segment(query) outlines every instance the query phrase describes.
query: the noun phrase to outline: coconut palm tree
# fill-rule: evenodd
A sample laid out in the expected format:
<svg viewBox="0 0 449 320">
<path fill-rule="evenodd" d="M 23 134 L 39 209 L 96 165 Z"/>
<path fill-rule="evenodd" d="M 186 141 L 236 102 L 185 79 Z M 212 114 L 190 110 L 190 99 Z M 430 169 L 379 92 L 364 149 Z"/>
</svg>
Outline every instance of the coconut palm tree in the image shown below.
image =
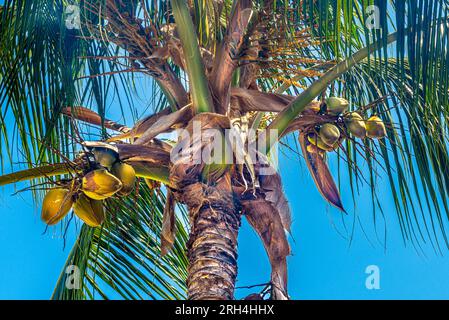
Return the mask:
<svg viewBox="0 0 449 320">
<path fill-rule="evenodd" d="M 273 271 L 266 291 L 272 299 L 288 299 L 287 280 L 288 233 L 290 229 L 290 213 L 279 176 L 272 161 L 278 143 L 283 147 L 296 148 L 291 138 L 297 138 L 306 165 L 322 197 L 345 214 L 339 191 L 355 195 L 362 184 L 371 190 L 373 209 L 382 205 L 374 190 L 379 175 L 388 177 L 403 238 L 418 247 L 427 240 L 437 251 L 449 246 L 445 228 L 448 216 L 449 166 L 447 126 L 449 118 L 449 43 L 448 4 L 446 0 L 367 1 L 313 0 L 292 1 L 278 0 L 98 0 L 94 1 L 6 0 L 1 7 L 0 88 L 2 161 L 26 163 L 27 168 L 0 176 L 0 185 L 28 180 L 35 197 L 43 201 L 43 220 L 64 230 L 74 221 L 84 221 L 53 293 L 55 299 L 105 298 L 112 290 L 124 298 L 201 299 L 233 299 L 237 270 L 237 236 L 243 216 L 261 237 Z M 82 278 L 81 290 L 67 290 L 66 266 L 77 265 Z M 339 161 L 339 170 L 348 173 L 348 185 L 337 187 L 327 161 Z M 120 116 L 132 115 L 133 126 L 120 125 Z M 249 146 L 255 142 L 257 146 L 252 155 Z M 370 170 L 360 169 L 364 163 Z M 260 294 L 249 298 L 262 299 Z"/>
</svg>

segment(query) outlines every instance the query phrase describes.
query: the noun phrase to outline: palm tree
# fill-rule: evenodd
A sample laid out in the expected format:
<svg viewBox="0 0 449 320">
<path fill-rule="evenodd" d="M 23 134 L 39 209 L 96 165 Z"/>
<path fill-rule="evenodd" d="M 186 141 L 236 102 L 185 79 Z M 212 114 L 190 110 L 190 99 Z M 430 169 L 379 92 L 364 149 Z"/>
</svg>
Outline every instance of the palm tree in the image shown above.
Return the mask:
<svg viewBox="0 0 449 320">
<path fill-rule="evenodd" d="M 36 1 L 6 0 L 1 7 L 0 88 L 2 161 L 23 161 L 29 168 L 0 176 L 0 185 L 28 180 L 37 199 L 50 189 L 64 192 L 63 206 L 43 201 L 52 216 L 43 218 L 65 231 L 74 215 L 63 216 L 75 202 L 75 213 L 85 222 L 55 288 L 53 299 L 87 299 L 114 291 L 124 298 L 203 299 L 233 299 L 237 268 L 237 238 L 242 215 L 258 233 L 269 256 L 272 272 L 267 291 L 272 299 L 287 299 L 287 259 L 289 248 L 286 232 L 290 232 L 290 214 L 280 178 L 270 162 L 277 142 L 289 148 L 296 148 L 289 138 L 297 136 L 304 160 L 316 185 L 325 200 L 345 213 L 338 188 L 327 166 L 328 158 L 339 162 L 339 170 L 347 172 L 350 181 L 340 190 L 355 195 L 363 182 L 371 189 L 373 210 L 381 205 L 374 188 L 380 174 L 388 177 L 403 238 L 418 247 L 427 240 L 438 252 L 449 245 L 445 228 L 448 216 L 449 166 L 447 126 L 449 118 L 449 43 L 448 4 L 446 0 L 369 1 L 311 0 L 294 1 L 276 0 L 158 0 Z M 107 110 L 114 98 L 114 117 L 132 114 L 133 121 L 151 106 L 153 113 L 129 127 L 108 119 Z M 80 291 L 66 288 L 66 266 L 78 266 L 82 279 Z M 194 161 L 195 155 L 212 154 L 210 146 L 218 141 L 229 147 L 219 159 Z M 240 150 L 254 141 L 262 148 L 255 158 Z M 231 144 L 225 132 L 238 132 L 239 148 Z M 98 188 L 110 180 L 118 187 L 106 194 Z M 133 173 L 125 176 L 109 165 L 115 164 Z M 173 159 L 174 149 L 189 150 Z M 96 210 L 80 209 L 82 200 Z M 176 129 L 184 129 L 185 135 L 169 135 Z M 202 140 L 193 133 L 198 122 Z M 12 153 L 18 142 L 19 158 Z M 141 104 L 140 96 L 152 99 Z M 369 170 L 360 170 L 361 164 L 367 164 Z M 240 153 L 241 163 L 223 160 L 236 160 Z"/>
</svg>

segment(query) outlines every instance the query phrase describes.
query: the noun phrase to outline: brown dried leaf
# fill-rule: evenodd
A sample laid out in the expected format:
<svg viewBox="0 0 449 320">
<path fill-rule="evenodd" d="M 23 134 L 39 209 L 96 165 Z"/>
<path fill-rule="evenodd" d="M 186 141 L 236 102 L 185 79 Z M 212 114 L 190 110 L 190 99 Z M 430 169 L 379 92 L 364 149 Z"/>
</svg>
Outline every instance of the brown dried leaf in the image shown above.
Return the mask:
<svg viewBox="0 0 449 320">
<path fill-rule="evenodd" d="M 171 108 L 167 108 L 155 114 L 149 116 L 140 121 L 128 132 L 124 134 L 112 137 L 113 138 L 108 139 L 109 142 L 117 141 L 130 138 L 138 138 L 142 136 L 146 131 L 162 117 L 163 117 L 171 113 Z"/>
<path fill-rule="evenodd" d="M 161 148 L 153 146 L 128 144 L 116 144 L 115 146 L 119 155 L 120 161 L 133 161 L 153 163 L 159 165 L 164 166 L 168 166 L 170 161 L 170 154 L 165 150 Z"/>
<path fill-rule="evenodd" d="M 262 92 L 258 90 L 254 90 L 239 88 L 231 88 L 231 99 L 238 99 L 239 103 L 236 105 L 240 105 L 242 109 L 242 112 L 258 111 L 275 112 L 279 112 L 283 110 L 294 98 L 294 97 L 286 95 L 269 93 Z"/>
<path fill-rule="evenodd" d="M 161 255 L 163 256 L 167 254 L 172 248 L 175 240 L 176 229 L 175 206 L 175 198 L 172 192 L 169 189 L 167 192 L 166 202 L 164 210 L 163 217 L 161 233 Z"/>
<path fill-rule="evenodd" d="M 151 59 L 156 59 L 167 60 L 170 56 L 169 50 L 168 46 L 163 46 L 165 47 L 160 47 L 156 48 L 148 58 Z"/>
<path fill-rule="evenodd" d="M 102 125 L 102 121 L 101 116 L 97 113 L 87 108 L 80 106 L 74 107 L 67 107 L 62 110 L 63 114 L 76 120 L 79 120 L 93 125 L 100 126 Z M 105 128 L 124 133 L 128 132 L 130 129 L 124 125 L 117 123 L 107 119 L 105 119 L 103 124 Z"/>
<path fill-rule="evenodd" d="M 288 300 L 287 287 L 287 263 L 286 258 L 290 253 L 290 249 L 279 213 L 269 202 L 259 197 L 259 198 L 241 201 L 242 205 L 242 209 L 248 221 L 261 238 L 270 260 L 271 268 L 271 282 L 273 287 L 272 294 L 272 298 L 276 300 Z"/>
<path fill-rule="evenodd" d="M 260 175 L 259 178 L 260 186 L 262 191 L 265 195 L 265 200 L 271 203 L 271 204 L 278 212 L 285 230 L 290 233 L 291 231 L 291 214 L 288 202 L 284 194 L 281 180 L 280 175 L 278 173 L 270 175 Z"/>
<path fill-rule="evenodd" d="M 282 112 L 288 104 L 296 98 L 293 96 L 281 94 L 263 92 L 259 90 L 255 90 L 240 88 L 231 88 L 231 106 L 239 107 L 241 112 L 261 111 L 268 112 Z M 320 102 L 316 101 L 312 101 L 306 108 L 302 114 L 315 113 L 319 110 Z"/>
<path fill-rule="evenodd" d="M 144 132 L 140 137 L 140 138 L 135 141 L 136 144 L 144 144 L 149 142 L 155 137 L 159 134 L 165 132 L 169 131 L 173 126 L 177 124 L 184 123 L 190 120 L 192 116 L 192 109 L 191 105 L 188 105 L 174 112 L 160 117 L 149 127 Z"/>
<path fill-rule="evenodd" d="M 331 204 L 346 213 L 345 209 L 343 207 L 338 189 L 335 183 L 327 165 L 322 154 L 318 152 L 308 152 L 307 147 L 308 142 L 303 133 L 301 133 L 299 137 L 299 141 L 302 149 L 302 152 L 309 170 L 319 191 L 326 200 Z"/>
</svg>

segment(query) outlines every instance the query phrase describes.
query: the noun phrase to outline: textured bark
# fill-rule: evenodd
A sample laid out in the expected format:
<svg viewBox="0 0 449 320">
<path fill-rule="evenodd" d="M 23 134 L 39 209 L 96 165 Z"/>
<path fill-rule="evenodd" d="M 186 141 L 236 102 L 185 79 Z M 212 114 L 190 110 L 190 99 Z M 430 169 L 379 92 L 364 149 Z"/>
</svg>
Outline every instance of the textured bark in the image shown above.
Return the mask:
<svg viewBox="0 0 449 320">
<path fill-rule="evenodd" d="M 205 167 L 204 163 L 196 163 L 192 160 L 212 142 L 203 136 L 193 136 L 192 122 L 185 128 L 192 134 L 178 143 L 185 145 L 192 152 L 174 160 L 170 170 L 170 182 L 173 193 L 178 201 L 187 205 L 189 211 L 191 231 L 187 247 L 187 252 L 189 263 L 187 284 L 189 300 L 228 300 L 234 298 L 234 289 L 237 272 L 237 238 L 241 219 L 239 206 L 234 198 L 231 182 L 231 172 L 226 170 L 213 181 L 204 182 L 202 178 L 202 172 Z M 224 129 L 230 127 L 230 122 L 227 117 L 215 114 L 203 113 L 195 116 L 192 120 L 201 121 L 201 128 L 204 132 L 209 128 Z M 202 140 L 200 144 L 196 143 L 198 139 Z"/>
<path fill-rule="evenodd" d="M 239 211 L 234 204 L 231 186 L 228 179 L 222 178 L 216 186 L 204 188 L 204 204 L 198 208 L 190 208 L 191 230 L 190 237 L 187 247 L 187 251 L 189 262 L 187 285 L 189 299 L 196 300 L 229 300 L 234 299 L 234 289 L 237 272 L 237 238 L 241 220 Z M 184 196 L 188 197 L 195 196 L 195 190 L 191 194 L 187 189 Z"/>
</svg>

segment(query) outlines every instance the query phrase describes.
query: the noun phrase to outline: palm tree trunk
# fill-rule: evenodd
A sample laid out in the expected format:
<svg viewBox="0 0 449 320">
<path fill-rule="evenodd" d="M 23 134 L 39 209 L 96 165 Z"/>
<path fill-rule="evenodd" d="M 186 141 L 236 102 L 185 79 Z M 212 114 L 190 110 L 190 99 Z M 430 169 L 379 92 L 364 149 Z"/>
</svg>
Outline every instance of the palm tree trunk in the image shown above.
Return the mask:
<svg viewBox="0 0 449 320">
<path fill-rule="evenodd" d="M 231 172 L 228 168 L 219 166 L 205 172 L 205 163 L 196 163 L 193 159 L 203 159 L 203 150 L 212 143 L 207 132 L 210 128 L 221 130 L 231 127 L 228 117 L 212 114 L 201 113 L 194 117 L 187 127 L 188 135 L 178 144 L 184 146 L 185 150 L 191 150 L 182 157 L 173 159 L 170 171 L 170 184 L 177 201 L 186 204 L 189 210 L 189 217 L 191 230 L 187 248 L 189 263 L 187 285 L 189 299 L 196 300 L 229 300 L 234 298 L 234 290 L 237 273 L 237 238 L 241 220 L 241 210 L 239 202 L 234 196 L 231 180 Z M 197 120 L 201 125 L 201 136 L 195 136 L 192 124 Z M 198 145 L 197 141 L 202 141 Z"/>
<path fill-rule="evenodd" d="M 237 238 L 241 220 L 240 207 L 234 198 L 229 171 L 220 177 L 215 184 L 207 184 L 198 180 L 198 167 L 180 164 L 176 164 L 171 169 L 170 178 L 173 188 L 173 192 L 179 202 L 186 204 L 189 210 L 189 217 L 191 230 L 189 240 L 187 244 L 187 254 L 189 261 L 187 284 L 188 298 L 192 300 L 230 300 L 234 298 L 234 290 L 237 273 Z"/>
<path fill-rule="evenodd" d="M 237 238 L 241 220 L 240 210 L 234 201 L 229 174 L 226 174 L 213 186 L 198 182 L 183 186 L 182 190 L 176 192 L 177 199 L 187 205 L 189 209 L 191 230 L 187 248 L 189 263 L 187 284 L 188 292 L 188 298 L 194 300 L 229 300 L 234 298 L 234 289 L 237 272 Z"/>
<path fill-rule="evenodd" d="M 239 211 L 234 203 L 230 185 L 226 187 L 226 182 L 223 178 L 221 183 L 214 187 L 207 187 L 204 204 L 198 209 L 190 210 L 191 226 L 190 238 L 187 246 L 189 262 L 187 285 L 189 299 L 196 300 L 229 300 L 234 299 L 234 290 L 237 273 L 237 239 L 241 218 Z"/>
</svg>

